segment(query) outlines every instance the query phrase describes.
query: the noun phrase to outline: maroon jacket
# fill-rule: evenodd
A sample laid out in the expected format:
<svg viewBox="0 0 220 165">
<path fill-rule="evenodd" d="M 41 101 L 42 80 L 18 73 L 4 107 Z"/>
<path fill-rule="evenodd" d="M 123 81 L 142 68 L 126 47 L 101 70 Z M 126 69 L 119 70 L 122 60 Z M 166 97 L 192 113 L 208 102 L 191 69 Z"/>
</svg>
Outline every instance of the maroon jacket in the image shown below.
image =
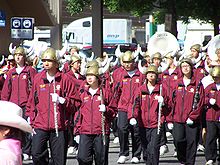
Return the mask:
<svg viewBox="0 0 220 165">
<path fill-rule="evenodd" d="M 82 134 L 101 134 L 102 132 L 101 119 L 102 121 L 101 113 L 99 110 L 99 105 L 101 104 L 100 89 L 99 89 L 93 97 L 89 92 L 89 87 L 86 83 L 80 90 L 80 98 L 82 102 L 82 104 L 80 108 L 80 115 L 79 126 L 80 124 L 79 133 Z M 112 98 L 112 93 L 108 90 L 105 88 L 103 88 L 103 97 L 104 103 L 106 106 L 106 112 L 104 113 L 105 117 L 105 128 L 106 134 L 110 134 L 110 125 L 112 120 L 116 115 L 116 104 Z"/>
<path fill-rule="evenodd" d="M 194 68 L 194 70 L 195 76 L 198 77 L 196 78 L 200 80 L 207 75 L 208 75 L 208 73 L 205 69 L 205 61 L 203 60 L 197 68 Z"/>
<path fill-rule="evenodd" d="M 126 70 L 121 66 L 119 67 L 113 71 L 112 75 L 113 83 L 116 84 L 118 83 L 116 82 L 120 82 L 122 78 L 122 73 Z"/>
<path fill-rule="evenodd" d="M 205 88 L 205 104 L 207 108 L 206 116 L 206 120 L 209 121 L 219 121 L 220 119 L 220 91 L 217 90 L 216 85 L 217 84 L 213 83 L 209 85 Z M 209 100 L 212 98 L 216 100 L 216 103 L 213 105 L 212 106 L 209 102 Z"/>
<path fill-rule="evenodd" d="M 158 119 L 159 105 L 158 101 L 155 98 L 155 96 L 159 96 L 160 94 L 160 85 L 158 82 L 155 86 L 155 87 L 151 94 L 150 93 L 146 85 L 147 84 L 144 84 L 138 88 L 135 92 L 134 97 L 135 97 L 135 101 L 132 106 L 134 106 L 134 117 L 138 119 L 138 123 L 140 127 L 149 128 L 156 128 L 158 123 Z M 167 94 L 167 86 L 163 84 L 162 87 L 162 95 L 164 99 L 164 104 L 167 105 L 169 101 L 169 98 Z M 164 120 L 164 111 L 166 111 L 167 110 L 163 108 L 161 112 L 161 124 Z"/>
<path fill-rule="evenodd" d="M 169 100 L 172 100 L 172 96 L 173 90 L 171 86 L 173 84 L 178 80 L 181 76 L 182 75 L 179 67 L 176 67 L 176 68 L 170 76 L 169 73 L 168 69 L 163 72 L 162 71 L 161 78 L 161 82 L 162 80 L 163 84 L 166 84 L 167 88 L 166 87 L 167 91 L 167 95 L 169 96 Z M 166 114 L 164 114 L 166 119 L 164 119 L 168 122 L 171 122 L 172 120 L 171 109 L 167 109 L 166 112 Z M 166 108 L 168 108 L 167 105 Z"/>
<path fill-rule="evenodd" d="M 204 102 L 204 90 L 203 86 L 200 82 L 199 79 L 197 79 L 193 76 L 190 83 L 187 87 L 185 87 L 183 82 L 183 78 L 178 79 L 176 83 L 173 84 L 174 93 L 173 94 L 172 99 L 173 105 L 172 104 L 173 111 L 172 109 L 173 120 L 174 122 L 185 123 L 188 118 L 189 118 L 195 122 L 199 122 L 200 120 L 201 113 Z M 199 93 L 199 99 L 196 105 L 196 107 L 195 109 L 191 108 L 193 107 L 194 100 L 194 96 L 196 92 L 197 90 Z"/>
<path fill-rule="evenodd" d="M 138 88 L 139 87 L 144 83 L 145 79 L 146 76 L 142 74 L 138 69 L 135 73 L 131 78 L 128 74 L 126 70 L 125 70 L 121 73 L 122 75 L 122 81 L 121 79 L 120 84 L 118 89 L 119 97 L 118 106 L 118 110 L 121 111 L 127 112 L 128 111 L 130 102 L 133 102 L 134 100 L 134 93 Z"/>
<path fill-rule="evenodd" d="M 1 98 L 1 94 L 4 83 L 5 80 L 4 75 L 5 74 L 1 74 L 0 77 L 0 100 Z"/>
<path fill-rule="evenodd" d="M 21 107 L 25 107 L 28 100 L 29 94 L 33 83 L 33 79 L 37 72 L 33 67 L 29 66 L 25 66 L 21 73 L 19 75 L 16 71 L 16 68 L 11 68 L 7 74 L 6 80 L 5 80 L 1 95 L 1 99 L 3 100 L 12 102 L 20 106 Z"/>
<path fill-rule="evenodd" d="M 55 129 L 54 118 L 54 103 L 52 102 L 52 98 L 51 93 L 54 93 L 54 82 L 50 83 L 47 79 L 45 70 L 42 71 L 35 76 L 33 85 L 28 102 L 27 106 L 26 115 L 30 117 L 31 125 L 35 128 L 39 128 L 45 130 L 51 130 Z M 57 113 L 58 125 L 59 129 L 64 130 L 66 125 L 66 123 L 69 118 L 70 114 L 74 113 L 72 111 L 76 109 L 76 107 L 80 106 L 80 101 L 78 93 L 74 83 L 70 77 L 69 77 L 65 74 L 59 71 L 58 70 L 55 76 L 56 89 L 56 93 L 61 97 L 65 98 L 65 100 L 64 104 L 56 104 L 57 109 Z"/>
<path fill-rule="evenodd" d="M 85 79 L 85 77 L 80 74 L 79 73 L 79 78 L 76 78 L 76 77 L 72 70 L 70 70 L 65 74 L 67 74 L 71 77 L 72 77 L 75 83 L 77 90 L 79 90 L 80 86 Z"/>
</svg>

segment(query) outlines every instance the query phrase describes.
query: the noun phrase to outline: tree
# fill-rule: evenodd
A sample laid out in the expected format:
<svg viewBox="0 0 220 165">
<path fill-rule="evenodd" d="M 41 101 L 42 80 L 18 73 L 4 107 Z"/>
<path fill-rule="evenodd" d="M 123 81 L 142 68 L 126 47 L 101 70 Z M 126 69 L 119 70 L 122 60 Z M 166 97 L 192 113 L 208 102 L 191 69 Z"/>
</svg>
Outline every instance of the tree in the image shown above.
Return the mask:
<svg viewBox="0 0 220 165">
<path fill-rule="evenodd" d="M 104 0 L 104 5 L 109 11 L 113 13 L 121 11 L 125 11 L 130 13 L 135 16 L 140 17 L 146 14 L 152 14 L 154 17 L 157 23 L 165 23 L 166 27 L 166 30 L 177 36 L 177 20 L 184 20 L 182 21 L 188 24 L 189 18 L 197 19 L 201 20 L 205 22 L 212 23 L 214 26 L 214 33 L 215 35 L 219 33 L 220 13 L 220 5 L 219 0 L 155 0 Z M 67 0 L 68 3 L 67 8 L 71 14 L 77 14 L 83 10 L 87 5 L 87 7 L 91 4 L 91 0 Z"/>
<path fill-rule="evenodd" d="M 214 26 L 214 35 L 220 34 L 219 33 L 220 15 L 220 5 L 219 0 L 195 0 L 192 2 L 193 1 L 189 2 L 194 5 L 194 9 L 192 14 L 191 16 L 192 18 L 201 20 L 208 23 L 212 23 Z"/>
</svg>

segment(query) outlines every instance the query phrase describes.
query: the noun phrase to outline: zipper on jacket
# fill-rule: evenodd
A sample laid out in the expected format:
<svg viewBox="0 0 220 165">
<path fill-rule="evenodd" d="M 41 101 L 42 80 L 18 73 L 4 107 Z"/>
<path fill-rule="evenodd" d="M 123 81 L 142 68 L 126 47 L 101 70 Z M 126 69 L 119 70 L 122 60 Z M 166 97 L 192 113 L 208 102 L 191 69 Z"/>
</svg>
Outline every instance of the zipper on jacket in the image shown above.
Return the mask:
<svg viewBox="0 0 220 165">
<path fill-rule="evenodd" d="M 148 97 L 148 126 L 150 129 L 150 101 L 151 93 Z"/>
<path fill-rule="evenodd" d="M 20 92 L 19 88 L 20 82 L 19 84 L 20 78 L 20 74 L 18 74 L 18 105 L 21 106 L 20 103 Z"/>
<path fill-rule="evenodd" d="M 186 90 L 184 86 L 183 90 L 184 89 L 182 97 L 182 109 L 180 119 L 181 117 L 181 121 L 183 121 L 183 117 L 184 107 L 184 101 Z M 184 120 L 184 122 L 185 122 L 185 121 Z"/>
<path fill-rule="evenodd" d="M 51 83 L 49 83 L 49 87 L 48 98 L 48 129 L 50 129 L 50 124 L 49 126 L 50 122 L 50 95 L 51 87 Z M 54 120 L 54 122 L 55 122 L 55 121 Z"/>
<path fill-rule="evenodd" d="M 91 103 L 91 133 L 93 133 L 93 102 L 94 96 L 92 96 L 91 99 L 92 100 Z"/>
</svg>

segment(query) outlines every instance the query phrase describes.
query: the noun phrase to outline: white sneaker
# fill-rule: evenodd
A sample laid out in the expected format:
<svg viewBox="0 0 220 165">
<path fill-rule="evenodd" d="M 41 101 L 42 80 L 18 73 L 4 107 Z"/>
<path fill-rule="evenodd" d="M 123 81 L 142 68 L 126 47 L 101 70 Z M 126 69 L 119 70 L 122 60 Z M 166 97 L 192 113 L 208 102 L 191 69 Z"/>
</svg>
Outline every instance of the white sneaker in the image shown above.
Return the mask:
<svg viewBox="0 0 220 165">
<path fill-rule="evenodd" d="M 203 145 L 199 144 L 197 148 L 197 152 L 198 151 L 204 152 L 205 151 L 205 147 Z"/>
<path fill-rule="evenodd" d="M 126 160 L 127 160 L 129 159 L 125 156 L 120 156 L 118 160 L 117 161 L 118 164 L 124 164 Z"/>
<path fill-rule="evenodd" d="M 177 152 L 175 151 L 173 155 L 173 157 L 177 157 Z"/>
<path fill-rule="evenodd" d="M 73 154 L 74 150 L 74 147 L 70 146 L 72 147 L 69 147 L 67 153 L 69 154 Z"/>
<path fill-rule="evenodd" d="M 172 134 L 170 132 L 166 132 L 166 137 L 170 139 L 171 137 L 172 139 Z"/>
<path fill-rule="evenodd" d="M 168 146 L 166 145 L 164 145 L 160 147 L 160 156 L 164 155 L 164 154 L 169 152 Z"/>
<path fill-rule="evenodd" d="M 212 160 L 208 160 L 205 165 L 214 165 L 214 161 Z"/>
<path fill-rule="evenodd" d="M 27 154 L 23 154 L 23 160 L 25 161 L 30 159 L 30 156 Z"/>
<path fill-rule="evenodd" d="M 71 147 L 68 148 L 67 154 L 73 155 L 77 155 L 78 151 L 76 147 L 71 146 Z"/>
<path fill-rule="evenodd" d="M 114 145 L 115 144 L 119 143 L 119 138 L 117 137 L 115 137 L 113 141 Z"/>
<path fill-rule="evenodd" d="M 136 164 L 140 162 L 140 161 L 137 157 L 133 157 L 130 162 L 134 164 Z"/>
</svg>

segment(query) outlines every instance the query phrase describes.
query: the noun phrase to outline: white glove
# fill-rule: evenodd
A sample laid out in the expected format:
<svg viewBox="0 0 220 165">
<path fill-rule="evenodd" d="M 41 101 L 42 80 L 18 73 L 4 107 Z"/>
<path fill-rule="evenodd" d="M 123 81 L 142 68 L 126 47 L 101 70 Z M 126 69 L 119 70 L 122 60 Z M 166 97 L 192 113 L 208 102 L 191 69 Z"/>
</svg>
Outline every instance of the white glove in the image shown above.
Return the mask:
<svg viewBox="0 0 220 165">
<path fill-rule="evenodd" d="M 137 123 L 136 119 L 135 118 L 131 118 L 129 122 L 131 126 L 132 125 L 136 125 Z"/>
<path fill-rule="evenodd" d="M 100 104 L 102 105 L 99 105 L 99 111 L 102 112 L 106 112 L 106 106 L 104 104 Z"/>
<path fill-rule="evenodd" d="M 50 94 L 52 97 L 52 101 L 53 103 L 57 103 L 64 104 L 65 100 L 66 99 L 62 97 L 58 97 L 60 96 L 56 93 L 50 93 Z"/>
<path fill-rule="evenodd" d="M 32 134 L 30 135 L 34 136 L 32 135 L 37 134 L 34 129 L 34 127 L 32 130 Z"/>
<path fill-rule="evenodd" d="M 155 96 L 155 99 L 158 100 L 158 103 L 163 103 L 164 101 L 164 100 L 163 96 Z"/>
<path fill-rule="evenodd" d="M 80 136 L 81 135 L 78 135 L 74 137 L 74 141 L 75 140 L 77 144 L 79 144 Z"/>
<path fill-rule="evenodd" d="M 216 103 L 216 99 L 210 98 L 209 102 L 212 106 L 213 105 Z"/>
<path fill-rule="evenodd" d="M 30 119 L 30 117 L 28 117 L 27 120 L 28 124 L 31 124 Z"/>
<path fill-rule="evenodd" d="M 189 117 L 186 122 L 186 124 L 191 125 L 194 123 Z"/>
<path fill-rule="evenodd" d="M 172 130 L 174 126 L 173 127 L 173 123 L 168 123 L 167 126 L 169 130 Z"/>
</svg>

